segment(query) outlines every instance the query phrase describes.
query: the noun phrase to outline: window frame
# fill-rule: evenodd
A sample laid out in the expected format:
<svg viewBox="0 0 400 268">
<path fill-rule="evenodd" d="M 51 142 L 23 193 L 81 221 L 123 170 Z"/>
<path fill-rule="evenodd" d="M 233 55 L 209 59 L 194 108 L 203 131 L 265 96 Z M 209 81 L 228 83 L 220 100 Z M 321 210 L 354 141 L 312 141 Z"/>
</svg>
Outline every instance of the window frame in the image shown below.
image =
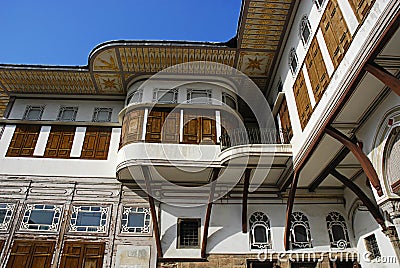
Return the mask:
<svg viewBox="0 0 400 268">
<path fill-rule="evenodd" d="M 136 90 L 135 90 L 129 93 L 126 100 L 126 106 L 128 106 L 131 102 L 131 101 L 136 94 L 138 95 L 138 97 L 137 101 L 131 103 L 134 104 L 141 103 L 143 99 L 143 89 L 138 89 Z"/>
<path fill-rule="evenodd" d="M 187 102 L 193 104 L 211 104 L 212 102 L 212 90 L 210 89 L 192 89 L 188 88 L 187 91 Z M 207 95 L 207 96 L 203 98 L 205 98 L 207 99 L 206 102 L 196 102 L 198 101 L 193 102 L 193 100 L 195 100 L 198 98 L 194 99 L 192 98 L 192 94 L 194 93 L 203 93 Z"/>
<path fill-rule="evenodd" d="M 109 107 L 95 107 L 94 110 L 92 118 L 92 122 L 111 122 L 112 112 L 113 112 L 113 108 Z M 99 121 L 98 116 L 100 112 L 108 112 L 108 116 L 106 120 L 100 120 Z"/>
<path fill-rule="evenodd" d="M 13 220 L 15 208 L 16 208 L 16 204 L 14 203 L 0 203 L 0 210 L 6 210 L 5 216 L 3 222 L 0 223 L 0 232 L 8 232 L 11 224 Z"/>
<path fill-rule="evenodd" d="M 301 20 L 300 22 L 299 29 L 299 34 L 302 41 L 304 47 L 306 48 L 309 44 L 312 36 L 312 32 L 311 25 L 308 19 L 308 16 L 306 15 L 304 15 Z M 303 33 L 306 28 L 308 28 L 309 34 L 307 40 L 305 40 Z"/>
<path fill-rule="evenodd" d="M 28 232 L 58 232 L 60 227 L 63 215 L 63 205 L 55 204 L 40 204 L 36 203 L 34 204 L 26 204 L 19 228 L 19 231 Z M 33 211 L 53 211 L 53 216 L 51 224 L 43 224 L 29 223 L 29 221 Z M 54 207 L 52 208 L 46 208 L 48 207 Z M 30 228 L 35 227 L 37 228 Z M 41 229 L 46 228 L 48 229 Z"/>
<path fill-rule="evenodd" d="M 177 249 L 196 249 L 200 248 L 201 232 L 201 218 L 178 218 L 177 221 Z M 191 221 L 197 223 L 197 245 L 182 245 L 181 243 L 181 239 L 182 223 L 186 221 L 187 222 Z"/>
<path fill-rule="evenodd" d="M 289 63 L 289 69 L 290 69 L 293 76 L 295 76 L 300 68 L 299 67 L 299 63 L 297 55 L 295 48 L 291 48 L 291 49 L 289 53 L 289 60 L 288 65 Z M 296 65 L 295 69 L 293 69 L 292 62 L 295 61 Z"/>
<path fill-rule="evenodd" d="M 227 106 L 234 110 L 237 110 L 238 104 L 237 105 L 237 100 L 230 94 L 226 92 L 223 92 L 222 95 L 222 102 Z M 226 101 L 228 99 L 232 99 L 230 100 L 234 103 L 234 107 L 230 106 Z"/>
<path fill-rule="evenodd" d="M 123 207 L 122 205 L 121 217 L 121 221 L 120 234 L 124 235 L 141 236 L 151 236 L 152 234 L 152 228 L 151 230 L 152 221 L 151 217 L 150 208 L 146 206 L 124 205 Z M 131 214 L 132 213 L 140 213 L 144 214 L 144 223 L 143 227 L 129 227 L 129 214 Z M 133 230 L 131 231 L 130 229 L 135 229 Z"/>
<path fill-rule="evenodd" d="M 290 217 L 291 226 L 290 231 L 290 235 L 291 245 L 292 249 L 297 249 L 312 248 L 312 240 L 310 227 L 308 218 L 307 217 L 304 213 L 300 212 L 293 212 Z M 296 234 L 295 229 L 297 226 L 305 228 L 307 241 L 297 241 L 296 238 Z"/>
<path fill-rule="evenodd" d="M 272 247 L 272 241 L 270 223 L 268 216 L 265 213 L 261 212 L 255 212 L 250 216 L 249 220 L 250 230 L 250 249 L 271 249 Z M 264 228 L 267 242 L 262 243 L 256 242 L 256 236 L 254 231 L 256 227 L 260 227 L 260 226 Z"/>
<path fill-rule="evenodd" d="M 350 247 L 350 243 L 347 226 L 346 222 L 344 218 L 340 213 L 333 211 L 328 214 L 326 218 L 327 226 L 330 242 L 330 244 L 331 248 L 335 248 L 344 249 L 348 247 Z M 342 229 L 345 239 L 340 239 L 336 241 L 334 239 L 334 233 L 333 226 L 340 226 Z"/>
<path fill-rule="evenodd" d="M 44 113 L 45 105 L 26 105 L 26 107 L 22 120 L 33 121 L 37 121 L 41 120 L 43 113 Z M 38 118 L 34 119 L 29 119 L 29 113 L 33 110 L 35 110 L 36 108 L 39 112 L 39 114 Z"/>
<path fill-rule="evenodd" d="M 57 117 L 57 121 L 68 122 L 72 122 L 76 121 L 76 119 L 79 107 L 77 106 L 60 106 L 59 112 Z M 67 111 L 72 111 L 73 113 L 73 118 L 67 119 L 63 118 L 64 114 Z"/>
<path fill-rule="evenodd" d="M 101 234 L 106 234 L 108 231 L 108 227 L 110 223 L 111 205 L 105 205 L 90 204 L 86 205 L 73 205 L 72 208 L 70 220 L 69 225 L 69 232 L 72 233 Z M 96 212 L 100 213 L 100 221 L 98 226 L 90 225 L 77 225 L 78 218 L 80 212 Z M 99 208 L 99 210 L 93 210 L 93 208 Z M 78 228 L 85 228 L 85 230 L 81 230 Z"/>
<path fill-rule="evenodd" d="M 365 237 L 364 239 L 366 250 L 371 253 L 369 256 L 370 260 L 373 260 L 379 257 L 381 257 L 381 253 L 379 247 L 375 234 L 371 234 L 371 235 Z"/>
<path fill-rule="evenodd" d="M 171 89 L 163 88 L 155 88 L 153 91 L 153 102 L 155 102 L 159 104 L 176 104 L 178 100 L 178 89 L 176 88 Z M 161 98 L 168 93 L 172 93 L 173 95 L 173 100 L 171 101 L 160 101 Z M 161 92 L 161 96 L 157 95 Z"/>
</svg>

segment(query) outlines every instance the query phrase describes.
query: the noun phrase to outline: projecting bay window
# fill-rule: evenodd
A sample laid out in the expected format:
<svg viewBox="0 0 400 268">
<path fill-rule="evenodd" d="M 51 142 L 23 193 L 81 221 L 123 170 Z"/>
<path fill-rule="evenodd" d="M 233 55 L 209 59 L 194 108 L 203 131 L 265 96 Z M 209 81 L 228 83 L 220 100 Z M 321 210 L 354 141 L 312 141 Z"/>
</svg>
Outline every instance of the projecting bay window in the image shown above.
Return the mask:
<svg viewBox="0 0 400 268">
<path fill-rule="evenodd" d="M 324 61 L 322 55 L 318 42 L 315 37 L 312 41 L 305 60 L 307 70 L 309 75 L 313 93 L 314 93 L 314 97 L 317 103 L 318 103 L 326 89 L 329 84 L 329 78 L 326 66 Z"/>
<path fill-rule="evenodd" d="M 201 221 L 200 219 L 178 219 L 178 231 L 177 248 L 199 248 L 200 235 Z"/>
<path fill-rule="evenodd" d="M 290 118 L 287 104 L 286 97 L 282 102 L 279 111 L 279 116 L 281 124 L 282 134 L 284 143 L 288 144 L 293 136 L 293 132 Z"/>
<path fill-rule="evenodd" d="M 44 157 L 51 158 L 69 158 L 74 138 L 75 132 L 75 126 L 52 125 L 51 129 L 45 150 Z"/>
<path fill-rule="evenodd" d="M 293 88 L 296 104 L 299 117 L 301 126 L 303 130 L 305 128 L 312 114 L 312 109 L 311 104 L 306 85 L 303 72 L 301 70 L 294 84 Z"/>
<path fill-rule="evenodd" d="M 142 140 L 143 126 L 144 118 L 144 114 L 145 110 L 143 109 L 139 109 L 135 110 L 131 110 L 126 112 L 124 116 L 123 122 L 122 133 L 122 144 L 126 144 L 134 142 L 138 142 Z"/>
<path fill-rule="evenodd" d="M 112 130 L 111 127 L 87 127 L 86 130 L 84 141 L 81 153 L 81 159 L 88 159 L 107 160 L 108 154 Z"/>
<path fill-rule="evenodd" d="M 361 23 L 367 15 L 375 2 L 375 0 L 349 0 L 349 2 L 359 22 Z"/>
<path fill-rule="evenodd" d="M 330 0 L 320 22 L 320 27 L 326 43 L 332 61 L 335 68 L 339 65 L 345 54 L 349 46 L 352 39 L 351 35 L 348 28 L 345 20 L 336 0 Z"/>
<path fill-rule="evenodd" d="M 28 157 L 32 156 L 38 139 L 41 127 L 38 125 L 18 125 L 16 127 L 10 144 L 6 156 L 9 157 Z"/>
</svg>

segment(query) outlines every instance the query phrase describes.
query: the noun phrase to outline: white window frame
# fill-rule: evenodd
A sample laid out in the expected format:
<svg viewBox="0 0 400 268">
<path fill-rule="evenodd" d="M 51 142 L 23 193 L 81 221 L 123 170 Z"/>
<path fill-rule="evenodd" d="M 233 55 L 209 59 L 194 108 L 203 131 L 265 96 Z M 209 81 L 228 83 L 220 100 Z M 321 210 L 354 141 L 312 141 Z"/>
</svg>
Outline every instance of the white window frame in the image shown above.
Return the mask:
<svg viewBox="0 0 400 268">
<path fill-rule="evenodd" d="M 11 203 L 1 203 L 0 205 L 0 209 L 2 210 L 6 210 L 5 216 L 3 222 L 0 223 L 0 230 L 1 232 L 8 231 L 11 222 L 13 218 L 14 212 L 16 205 Z"/>
<path fill-rule="evenodd" d="M 188 103 L 199 104 L 211 104 L 212 91 L 209 89 L 187 89 L 187 101 Z M 195 100 L 193 100 L 192 95 L 194 93 L 203 93 L 207 96 L 205 97 L 206 101 L 204 102 L 199 102 Z"/>
<path fill-rule="evenodd" d="M 304 15 L 301 20 L 300 22 L 299 33 L 301 39 L 304 47 L 308 47 L 307 46 L 309 43 L 312 35 L 312 31 L 310 23 L 308 19 L 307 15 Z M 304 39 L 304 35 L 303 35 L 305 28 L 307 28 L 309 32 L 309 34 L 307 40 Z"/>
<path fill-rule="evenodd" d="M 112 113 L 113 109 L 112 108 L 96 107 L 94 110 L 92 121 L 95 122 L 110 122 L 111 120 Z M 108 112 L 108 116 L 106 120 L 99 120 L 98 118 L 98 114 L 101 112 Z"/>
<path fill-rule="evenodd" d="M 27 105 L 23 116 L 23 120 L 25 120 L 36 121 L 41 120 L 44 110 L 45 106 L 43 105 L 37 106 L 31 105 Z M 38 118 L 33 119 L 29 119 L 29 113 L 33 110 L 37 110 L 39 111 L 39 115 Z"/>
<path fill-rule="evenodd" d="M 329 234 L 330 241 L 330 245 L 332 248 L 336 248 L 343 249 L 348 248 L 350 245 L 347 226 L 344 218 L 340 213 L 336 212 L 330 212 L 326 218 L 327 226 Z M 345 238 L 344 240 L 342 239 L 335 241 L 334 238 L 333 226 L 339 226 L 342 228 Z"/>
<path fill-rule="evenodd" d="M 143 235 L 150 235 L 151 233 L 150 224 L 151 226 L 151 218 L 150 209 L 149 207 L 129 206 L 123 206 L 122 218 L 121 225 L 121 232 L 122 234 Z M 144 218 L 143 226 L 141 227 L 135 227 L 129 226 L 129 215 L 131 214 L 143 214 Z"/>
<path fill-rule="evenodd" d="M 57 119 L 58 121 L 62 121 L 71 122 L 76 120 L 76 118 L 78 110 L 79 107 L 75 106 L 61 106 L 59 112 Z M 73 118 L 69 119 L 65 119 L 63 118 L 64 114 L 67 111 L 72 111 L 73 113 Z"/>
<path fill-rule="evenodd" d="M 310 227 L 309 222 L 307 217 L 304 213 L 300 212 L 293 212 L 290 217 L 291 221 L 291 230 L 290 228 L 291 237 L 290 235 L 292 248 L 312 248 L 312 240 Z M 305 228 L 306 232 L 307 241 L 296 241 L 296 238 L 295 227 L 299 226 Z"/>
<path fill-rule="evenodd" d="M 142 102 L 143 94 L 143 89 L 138 89 L 134 91 L 129 93 L 129 96 L 128 94 L 126 105 L 129 105 L 131 102 L 132 98 L 136 95 L 138 95 L 137 101 L 131 103 L 133 104 L 140 103 Z"/>
<path fill-rule="evenodd" d="M 59 228 L 62 217 L 63 207 L 62 205 L 46 204 L 26 204 L 24 214 L 21 222 L 20 229 L 22 231 L 30 231 L 51 232 L 57 232 Z M 29 223 L 30 218 L 33 211 L 50 211 L 54 212 L 52 222 L 49 224 L 35 224 Z"/>
<path fill-rule="evenodd" d="M 87 233 L 106 233 L 108 228 L 107 228 L 109 223 L 109 219 L 111 208 L 110 206 L 104 206 L 84 205 L 74 205 L 72 211 L 70 222 L 69 230 L 70 232 Z M 100 213 L 100 225 L 96 226 L 82 225 L 77 225 L 77 221 L 80 213 L 84 213 L 86 212 L 96 212 Z M 96 210 L 93 209 L 96 208 Z"/>
<path fill-rule="evenodd" d="M 250 241 L 251 243 L 250 248 L 253 249 L 271 249 L 272 247 L 271 231 L 269 217 L 268 219 L 267 215 L 262 212 L 255 212 L 249 217 L 250 231 L 251 238 Z M 266 237 L 267 238 L 267 242 L 263 243 L 256 242 L 255 229 L 256 227 L 260 227 L 260 226 L 264 228 Z"/>
<path fill-rule="evenodd" d="M 177 103 L 178 93 L 178 89 L 169 89 L 159 88 L 155 88 L 153 91 L 153 102 L 159 103 L 162 104 L 172 104 Z M 173 94 L 173 100 L 171 101 L 160 101 L 160 99 L 166 94 L 168 94 L 171 93 Z M 158 94 L 161 93 L 161 95 Z"/>
<path fill-rule="evenodd" d="M 299 63 L 296 51 L 294 48 L 292 48 L 289 53 L 289 60 L 288 64 L 293 76 L 295 76 L 299 68 Z M 292 62 L 295 61 L 296 63 L 295 69 L 293 69 Z"/>
</svg>

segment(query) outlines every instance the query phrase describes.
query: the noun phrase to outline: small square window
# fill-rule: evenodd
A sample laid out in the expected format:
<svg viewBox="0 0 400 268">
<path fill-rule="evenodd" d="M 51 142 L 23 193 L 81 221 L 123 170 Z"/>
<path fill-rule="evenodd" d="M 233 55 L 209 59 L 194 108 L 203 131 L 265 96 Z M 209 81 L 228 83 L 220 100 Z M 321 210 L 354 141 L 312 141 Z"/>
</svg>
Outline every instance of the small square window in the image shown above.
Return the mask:
<svg viewBox="0 0 400 268">
<path fill-rule="evenodd" d="M 95 122 L 109 122 L 111 121 L 112 109 L 113 108 L 95 108 L 92 121 Z"/>
<path fill-rule="evenodd" d="M 202 104 L 211 104 L 211 90 L 192 89 L 188 89 L 187 94 L 187 100 L 189 103 Z"/>
<path fill-rule="evenodd" d="M 159 103 L 165 104 L 172 103 L 177 103 L 177 99 L 178 91 L 177 89 L 170 89 L 172 90 L 166 89 L 155 89 L 153 95 L 153 101 Z"/>
<path fill-rule="evenodd" d="M 78 107 L 70 107 L 62 106 L 60 109 L 59 114 L 57 120 L 60 121 L 75 121 L 78 109 Z"/>
<path fill-rule="evenodd" d="M 42 116 L 44 110 L 44 106 L 33 106 L 29 105 L 25 107 L 27 108 L 26 109 L 23 118 L 23 120 L 40 120 Z"/>
<path fill-rule="evenodd" d="M 15 204 L 0 204 L 0 231 L 7 231 L 11 222 L 12 216 L 15 208 Z"/>
<path fill-rule="evenodd" d="M 122 222 L 122 227 L 121 232 L 124 233 L 147 234 L 151 233 L 150 232 L 150 225 L 151 219 L 150 210 L 149 208 L 135 207 L 124 207 L 123 209 Z"/>
<path fill-rule="evenodd" d="M 197 248 L 199 247 L 200 235 L 201 219 L 178 219 L 178 248 Z"/>
<path fill-rule="evenodd" d="M 57 231 L 59 226 L 60 221 L 62 214 L 62 205 L 52 205 L 34 204 L 36 205 L 27 204 L 24 215 L 21 225 L 20 230 L 25 230 L 48 231 Z"/>
<path fill-rule="evenodd" d="M 105 232 L 108 224 L 108 218 L 110 211 L 110 207 L 88 206 L 73 206 L 73 212 L 71 217 L 70 226 L 70 231 L 75 232 Z"/>
</svg>

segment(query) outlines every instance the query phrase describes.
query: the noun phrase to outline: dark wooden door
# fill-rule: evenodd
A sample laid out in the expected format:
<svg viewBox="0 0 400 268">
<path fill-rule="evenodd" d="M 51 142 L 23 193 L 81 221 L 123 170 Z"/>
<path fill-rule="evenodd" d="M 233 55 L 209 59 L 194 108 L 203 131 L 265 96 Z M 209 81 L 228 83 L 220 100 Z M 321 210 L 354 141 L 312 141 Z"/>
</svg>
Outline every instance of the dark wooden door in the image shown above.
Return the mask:
<svg viewBox="0 0 400 268">
<path fill-rule="evenodd" d="M 103 264 L 104 252 L 105 245 L 101 242 L 82 242 L 70 241 L 65 243 L 61 260 L 60 267 L 61 268 L 101 268 Z"/>
<path fill-rule="evenodd" d="M 45 268 L 50 267 L 53 254 L 54 250 L 55 242 L 51 241 L 37 241 L 27 240 L 29 241 L 16 240 L 13 245 L 9 259 L 6 268 Z"/>
</svg>

